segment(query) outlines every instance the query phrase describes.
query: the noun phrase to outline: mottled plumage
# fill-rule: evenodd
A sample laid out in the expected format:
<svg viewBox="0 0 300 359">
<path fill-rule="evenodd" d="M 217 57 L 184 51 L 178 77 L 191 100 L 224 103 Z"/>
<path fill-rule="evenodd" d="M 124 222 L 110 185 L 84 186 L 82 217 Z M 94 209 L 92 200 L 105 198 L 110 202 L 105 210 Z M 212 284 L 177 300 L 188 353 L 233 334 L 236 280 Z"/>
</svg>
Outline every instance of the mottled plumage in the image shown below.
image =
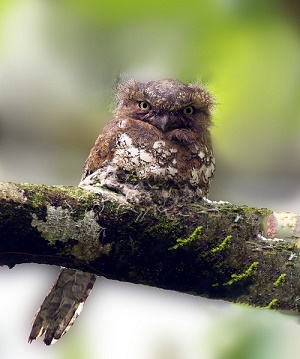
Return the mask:
<svg viewBox="0 0 300 359">
<path fill-rule="evenodd" d="M 56 281 L 46 297 L 42 305 L 39 309 L 35 317 L 31 332 L 29 338 L 29 342 L 43 335 L 45 344 L 48 345 L 52 344 L 60 338 L 72 325 L 80 313 L 84 303 L 91 291 L 96 279 L 95 275 L 72 269 L 62 268 L 60 273 Z"/>
<path fill-rule="evenodd" d="M 167 204 L 171 202 L 175 203 L 181 200 L 195 200 L 208 195 L 209 187 L 215 168 L 210 132 L 211 121 L 210 112 L 213 102 L 211 97 L 204 87 L 196 85 L 188 85 L 176 80 L 164 79 L 141 84 L 132 80 L 120 85 L 117 95 L 117 105 L 115 113 L 115 119 L 108 124 L 98 138 L 85 164 L 83 179 L 83 185 L 100 185 L 125 195 L 129 201 L 143 203 L 150 202 Z"/>
<path fill-rule="evenodd" d="M 80 187 L 101 186 L 124 195 L 128 201 L 142 205 L 173 206 L 181 202 L 192 202 L 207 196 L 215 168 L 210 132 L 211 121 L 210 112 L 213 104 L 212 98 L 202 85 L 186 84 L 170 78 L 146 83 L 142 83 L 131 80 L 119 85 L 116 96 L 115 118 L 102 130 L 85 163 Z M 96 279 L 94 275 L 71 269 L 63 268 L 55 284 L 44 301 L 35 318 L 29 340 L 30 342 L 45 333 L 44 342 L 48 345 L 61 337 L 69 328 L 79 314 L 79 310 L 88 296 Z"/>
</svg>

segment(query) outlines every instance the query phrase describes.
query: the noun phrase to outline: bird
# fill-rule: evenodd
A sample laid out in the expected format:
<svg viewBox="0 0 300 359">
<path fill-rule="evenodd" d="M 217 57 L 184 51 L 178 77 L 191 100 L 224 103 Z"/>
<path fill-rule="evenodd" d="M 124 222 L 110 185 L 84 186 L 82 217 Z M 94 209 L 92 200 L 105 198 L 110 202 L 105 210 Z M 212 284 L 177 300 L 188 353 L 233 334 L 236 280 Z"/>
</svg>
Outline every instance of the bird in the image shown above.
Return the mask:
<svg viewBox="0 0 300 359">
<path fill-rule="evenodd" d="M 80 184 L 82 188 L 101 187 L 122 195 L 130 203 L 145 206 L 152 205 L 162 208 L 174 208 L 183 203 L 205 200 L 209 193 L 210 186 L 215 170 L 215 161 L 212 144 L 211 133 L 212 122 L 211 115 L 215 102 L 213 97 L 204 85 L 196 83 L 188 84 L 175 79 L 166 78 L 142 83 L 132 79 L 118 83 L 114 99 L 114 118 L 106 125 L 94 144 L 84 165 Z M 43 334 L 45 344 L 50 345 L 59 339 L 71 326 L 79 314 L 96 281 L 96 275 L 69 268 L 61 268 L 58 278 L 35 316 L 29 338 L 29 343 Z"/>
</svg>

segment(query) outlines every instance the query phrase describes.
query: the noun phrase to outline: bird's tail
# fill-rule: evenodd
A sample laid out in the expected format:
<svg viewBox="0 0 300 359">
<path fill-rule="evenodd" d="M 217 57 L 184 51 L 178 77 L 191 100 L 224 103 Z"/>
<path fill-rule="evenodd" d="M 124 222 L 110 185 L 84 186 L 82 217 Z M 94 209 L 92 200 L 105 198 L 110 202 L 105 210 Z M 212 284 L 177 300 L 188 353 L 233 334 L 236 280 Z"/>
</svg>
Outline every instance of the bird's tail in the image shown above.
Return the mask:
<svg viewBox="0 0 300 359">
<path fill-rule="evenodd" d="M 33 323 L 31 332 L 28 341 L 31 342 L 44 334 L 44 343 L 48 345 L 52 344 L 68 331 L 80 313 L 83 307 L 85 301 L 89 295 L 92 289 L 96 279 L 95 275 L 77 270 L 65 268 L 62 268 L 58 277 L 35 316 Z"/>
</svg>

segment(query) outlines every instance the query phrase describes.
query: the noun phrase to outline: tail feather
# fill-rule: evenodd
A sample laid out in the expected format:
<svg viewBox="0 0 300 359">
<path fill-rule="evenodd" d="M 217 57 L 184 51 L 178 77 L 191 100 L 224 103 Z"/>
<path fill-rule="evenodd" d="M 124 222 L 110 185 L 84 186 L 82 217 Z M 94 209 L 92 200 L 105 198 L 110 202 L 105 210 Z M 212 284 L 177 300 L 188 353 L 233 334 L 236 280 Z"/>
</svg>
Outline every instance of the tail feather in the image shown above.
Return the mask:
<svg viewBox="0 0 300 359">
<path fill-rule="evenodd" d="M 83 305 L 90 293 L 96 280 L 96 275 L 72 269 L 62 268 L 58 277 L 52 288 L 49 292 L 34 318 L 31 332 L 28 341 L 31 342 L 44 334 L 44 341 L 46 345 L 52 344 L 68 331 L 80 313 L 83 307 Z"/>
</svg>

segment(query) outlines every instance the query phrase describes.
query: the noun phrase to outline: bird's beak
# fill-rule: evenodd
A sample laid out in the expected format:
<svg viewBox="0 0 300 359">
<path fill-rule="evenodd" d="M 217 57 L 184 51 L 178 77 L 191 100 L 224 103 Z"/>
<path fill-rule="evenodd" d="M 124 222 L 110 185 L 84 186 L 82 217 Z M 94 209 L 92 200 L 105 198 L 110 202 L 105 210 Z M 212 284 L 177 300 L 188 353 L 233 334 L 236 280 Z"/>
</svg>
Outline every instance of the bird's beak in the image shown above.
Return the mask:
<svg viewBox="0 0 300 359">
<path fill-rule="evenodd" d="M 162 116 L 155 116 L 155 118 L 151 121 L 153 125 L 163 131 L 165 131 L 171 128 L 172 127 L 170 118 L 168 115 L 164 115 Z"/>
</svg>

